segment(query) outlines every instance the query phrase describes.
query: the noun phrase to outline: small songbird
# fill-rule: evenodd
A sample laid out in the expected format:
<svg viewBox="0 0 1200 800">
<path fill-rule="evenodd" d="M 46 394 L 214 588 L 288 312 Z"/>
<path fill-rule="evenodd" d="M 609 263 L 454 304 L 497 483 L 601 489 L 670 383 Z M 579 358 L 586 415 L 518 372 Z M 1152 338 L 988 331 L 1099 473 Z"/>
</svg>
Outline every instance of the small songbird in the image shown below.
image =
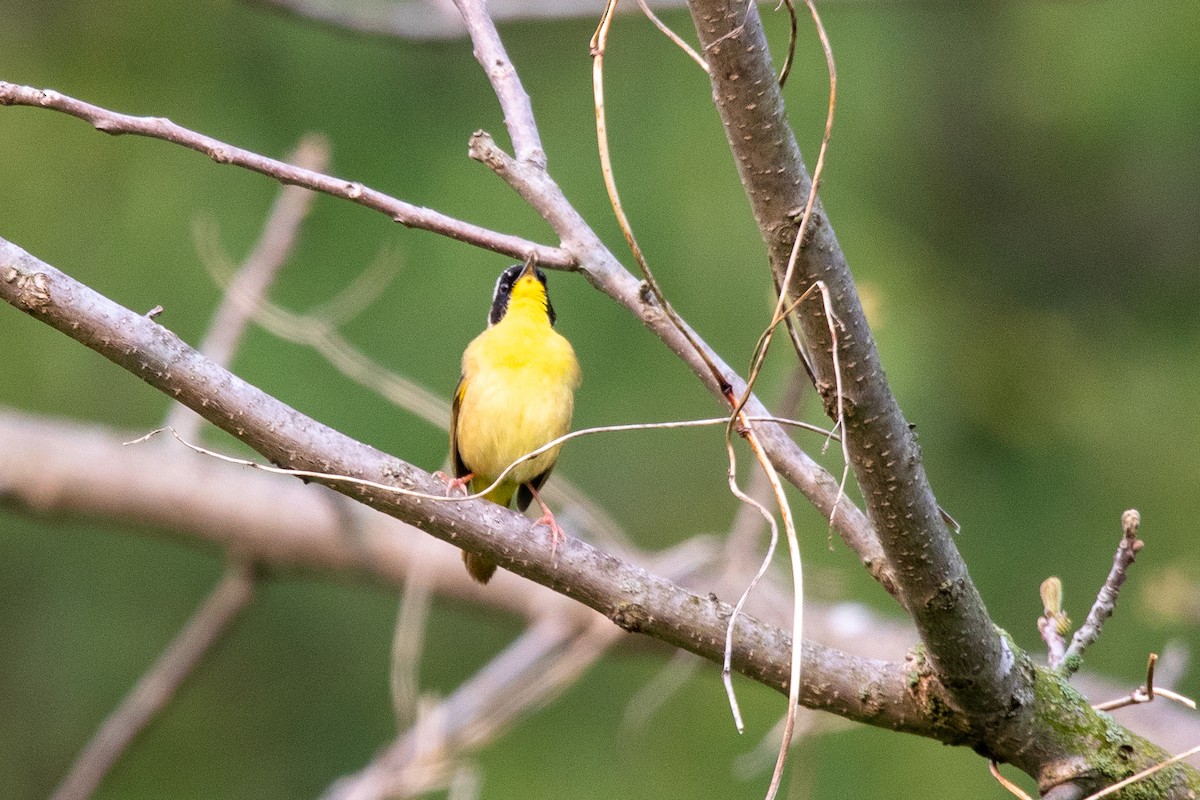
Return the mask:
<svg viewBox="0 0 1200 800">
<path fill-rule="evenodd" d="M 451 448 L 456 484 L 469 485 L 472 493 L 485 489 L 516 459 L 569 432 L 576 389 L 582 376 L 571 344 L 553 329 L 556 316 L 548 296 L 545 274 L 529 261 L 505 269 L 496 284 L 487 328 L 468 345 L 462 357 L 462 373 L 453 399 L 451 422 Z M 516 466 L 485 498 L 507 508 L 516 494 L 518 508 L 524 511 L 535 498 L 545 514 L 538 522 L 549 526 L 554 546 L 565 536 L 538 492 L 554 467 L 560 445 Z M 464 551 L 463 555 L 469 574 L 481 583 L 488 582 L 498 565 L 487 557 Z"/>
</svg>

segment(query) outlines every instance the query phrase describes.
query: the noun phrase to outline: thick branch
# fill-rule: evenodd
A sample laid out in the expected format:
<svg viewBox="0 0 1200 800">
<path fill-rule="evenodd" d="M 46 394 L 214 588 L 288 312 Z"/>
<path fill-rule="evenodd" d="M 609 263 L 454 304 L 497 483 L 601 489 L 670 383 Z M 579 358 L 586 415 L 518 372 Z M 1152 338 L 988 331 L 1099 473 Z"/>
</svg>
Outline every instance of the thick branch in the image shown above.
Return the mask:
<svg viewBox="0 0 1200 800">
<path fill-rule="evenodd" d="M 82 343 L 192 409 L 277 464 L 293 468 L 366 478 L 429 494 L 440 494 L 445 487 L 425 472 L 345 436 L 305 416 L 208 361 L 156 322 L 118 305 L 4 240 L 0 240 L 0 294 L 6 301 Z M 642 633 L 718 662 L 723 656 L 723 636 L 731 608 L 713 596 L 703 598 L 575 538 L 560 544 L 553 559 L 546 530 L 522 516 L 485 501 L 438 502 L 330 480 L 329 487 L 443 539 L 488 554 L 507 569 L 571 597 L 602 613 L 627 631 Z M 959 743 L 963 734 L 953 715 L 929 715 L 915 702 L 904 672 L 888 662 L 857 658 L 806 641 L 803 654 L 810 680 L 803 689 L 802 702 L 849 718 Z M 786 688 L 791 642 L 786 633 L 743 614 L 736 627 L 733 666 L 739 673 L 780 690 Z"/>
<path fill-rule="evenodd" d="M 231 469 L 224 462 L 185 455 L 174 443 L 121 447 L 136 434 L 0 410 L 0 505 L 51 516 L 78 514 L 151 533 L 160 528 L 188 543 L 208 543 L 262 565 L 273 576 L 299 569 L 326 577 L 362 577 L 394 587 L 403 586 L 408 572 L 420 568 L 434 592 L 533 619 L 550 617 L 583 632 L 596 626 L 599 615 L 545 588 L 503 572 L 483 591 L 462 571 L 457 549 L 418 533 L 406 524 L 313 486 L 264 472 Z M 806 607 L 806 622 L 821 640 L 860 656 L 899 659 L 913 638 L 909 627 L 817 605 Z M 1197 718 L 1175 704 L 1158 702 L 1120 711 L 1118 719 L 1172 753 L 1193 745 L 1199 735 Z M 771 582 L 756 593 L 751 602 L 766 619 L 784 626 L 787 597 Z M 1127 692 L 1127 688 L 1083 675 L 1075 681 L 1088 697 L 1110 697 Z M 634 561 L 664 563 L 660 554 L 632 554 Z M 735 575 L 719 584 L 735 588 L 745 581 Z M 912 687 L 923 692 L 924 678 Z"/>
<path fill-rule="evenodd" d="M 890 392 L 848 268 L 821 204 L 816 204 L 811 240 L 802 248 L 790 291 L 797 296 L 820 279 L 828 287 L 839 326 L 838 339 L 849 447 L 853 468 L 865 498 L 867 514 L 898 580 L 901 595 L 916 624 L 936 670 L 961 707 L 970 714 L 1001 715 L 1022 686 L 1011 650 L 997 633 L 942 520 L 923 469 L 915 437 Z M 756 6 L 740 0 L 694 0 L 690 8 L 710 65 L 715 101 L 776 275 L 784 275 L 796 233 L 792 210 L 805 203 L 811 184 L 786 114 Z M 818 386 L 829 410 L 836 409 L 830 332 L 818 299 L 801 307 L 798 317 L 806 337 L 813 343 Z"/>
</svg>

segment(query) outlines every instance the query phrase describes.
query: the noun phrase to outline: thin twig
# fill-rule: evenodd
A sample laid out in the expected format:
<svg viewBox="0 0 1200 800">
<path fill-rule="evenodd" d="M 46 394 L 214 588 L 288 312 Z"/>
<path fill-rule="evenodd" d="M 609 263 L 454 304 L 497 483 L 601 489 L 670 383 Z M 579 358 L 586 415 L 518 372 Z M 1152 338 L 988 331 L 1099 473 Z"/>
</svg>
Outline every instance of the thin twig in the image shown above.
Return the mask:
<svg viewBox="0 0 1200 800">
<path fill-rule="evenodd" d="M 1151 702 L 1157 697 L 1165 697 L 1180 703 L 1194 711 L 1198 708 L 1196 702 L 1187 697 L 1167 689 L 1155 686 L 1154 679 L 1156 665 L 1158 661 L 1157 653 L 1151 653 L 1148 658 L 1146 680 L 1144 685 L 1134 690 L 1125 697 L 1092 705 L 1093 709 L 1101 711 L 1111 711 L 1131 705 Z"/>
<path fill-rule="evenodd" d="M 800 248 L 812 214 L 830 140 L 836 103 L 836 69 L 831 48 L 819 15 L 812 0 L 806 0 L 819 35 L 826 56 L 830 85 L 828 111 L 822 141 L 807 200 L 784 278 L 780 282 L 781 289 L 772 318 L 757 350 L 744 392 L 735 402 L 730 424 L 726 429 L 726 446 L 731 464 L 731 487 L 735 482 L 733 475 L 733 451 L 730 440 L 733 422 L 751 395 L 755 381 L 769 349 L 772 334 L 779 321 L 789 314 L 786 287 L 790 286 Z M 747 439 L 774 486 L 788 541 L 794 583 L 793 641 L 802 641 L 803 581 L 801 559 L 790 508 L 770 462 L 757 443 L 752 430 L 747 430 Z M 833 344 L 833 367 L 837 382 L 837 417 L 835 429 L 843 434 L 842 444 L 844 465 L 842 477 L 829 521 L 832 530 L 837 509 L 849 473 L 850 459 L 845 430 L 844 408 L 836 331 L 834 327 L 836 320 L 828 293 L 822 280 L 813 284 L 820 287 Z M 789 701 L 778 757 L 765 800 L 771 800 L 778 794 L 795 724 L 801 673 L 800 650 L 795 650 L 792 655 Z M 790 66 L 790 57 L 780 77 L 780 85 L 786 80 L 786 73 Z M 812 290 L 810 286 L 797 303 Z M 753 3 L 747 9 L 748 20 Z M 765 562 L 758 575 L 765 571 Z M 794 23 L 794 11 L 789 7 Z M 758 579 L 757 575 L 747 592 Z"/>
<path fill-rule="evenodd" d="M 782 0 L 775 10 L 778 11 L 779 7 L 786 7 L 789 17 L 789 37 L 785 60 L 780 69 L 778 83 L 781 89 L 785 87 L 793 64 L 798 36 L 798 20 L 793 0 Z"/>
<path fill-rule="evenodd" d="M 1119 592 L 1126 579 L 1129 567 L 1134 563 L 1137 554 L 1145 544 L 1138 537 L 1141 516 L 1136 509 L 1129 509 L 1122 514 L 1122 537 L 1114 554 L 1113 565 L 1084 623 L 1074 635 L 1062 661 L 1062 668 L 1068 674 L 1075 672 L 1080 665 L 1083 652 L 1099 638 L 1104 622 L 1114 613 Z"/>
<path fill-rule="evenodd" d="M 253 570 L 245 564 L 234 564 L 228 568 L 223 578 L 164 652 L 117 708 L 109 716 L 86 746 L 52 796 L 52 800 L 83 800 L 91 796 L 107 774 L 136 738 L 165 706 L 202 659 L 221 638 L 252 598 L 254 587 Z"/>
<path fill-rule="evenodd" d="M 713 380 L 720 388 L 729 403 L 734 404 L 729 378 L 718 368 L 713 360 L 668 301 L 654 275 L 635 235 L 620 198 L 612 163 L 607 132 L 607 120 L 604 93 L 604 58 L 613 17 L 619 0 L 608 0 L 599 24 L 591 39 L 589 46 L 593 64 L 594 114 L 601 171 L 612 210 L 632 255 L 642 274 L 647 288 L 678 333 L 686 339 L 694 352 L 705 364 Z"/>
<path fill-rule="evenodd" d="M 626 704 L 621 723 L 622 734 L 630 734 L 640 731 L 671 697 L 681 690 L 699 671 L 704 662 L 695 656 L 685 651 L 676 651 L 654 676 L 633 695 Z"/>
<path fill-rule="evenodd" d="M 418 714 L 419 670 L 424 643 L 432 590 L 432 575 L 420 554 L 411 565 L 400 601 L 393 637 L 390 670 L 391 694 L 394 713 L 398 728 L 402 728 L 416 720 Z"/>
<path fill-rule="evenodd" d="M 617 0 L 609 0 L 590 45 L 593 62 L 594 105 L 598 146 L 602 173 L 613 211 L 632 254 L 644 277 L 646 286 L 677 330 L 691 344 L 694 351 L 704 362 L 733 410 L 726 431 L 726 447 L 729 460 L 729 483 L 732 494 L 745 502 L 753 502 L 737 485 L 735 456 L 730 440 L 730 432 L 735 424 L 770 480 L 788 537 L 797 607 L 793 617 L 793 641 L 802 642 L 802 618 L 803 577 L 791 510 L 776 470 L 759 441 L 754 429 L 740 410 L 750 395 L 748 389 L 741 402 L 735 397 L 730 381 L 715 364 L 665 298 L 636 239 L 619 197 L 608 144 L 603 82 L 604 54 Z M 782 772 L 782 763 L 789 745 L 799 696 L 801 650 L 797 648 L 792 652 L 788 710 L 779 764 L 767 793 L 767 800 L 775 797 Z M 736 725 L 742 729 L 739 710 L 729 677 L 726 672 L 726 688 Z M 737 617 L 736 612 L 731 618 L 727 633 L 726 664 L 730 662 L 732 647 L 732 633 Z M 760 506 L 763 514 L 774 524 L 773 516 Z M 745 601 L 745 592 L 738 606 Z"/>
<path fill-rule="evenodd" d="M 163 117 L 141 117 L 123 114 L 81 101 L 49 89 L 41 90 L 0 81 L 0 105 L 19 105 L 52 109 L 84 120 L 100 131 L 114 135 L 128 134 L 164 140 L 207 155 L 218 164 L 229 164 L 257 172 L 286 184 L 297 185 L 356 203 L 388 215 L 391 219 L 408 227 L 430 231 L 489 250 L 522 259 L 533 254 L 541 266 L 568 269 L 575 267 L 575 259 L 561 248 L 543 245 L 518 237 L 491 230 L 397 199 L 357 182 L 342 179 L 266 157 L 184 128 Z"/>
<path fill-rule="evenodd" d="M 756 572 L 742 591 L 726 625 L 722 678 L 735 727 L 739 733 L 743 733 L 745 728 L 732 681 L 732 657 L 736 622 L 753 590 L 766 573 L 773 558 L 779 539 L 778 526 L 772 512 L 754 497 L 742 490 L 738 484 L 736 470 L 736 458 L 728 432 L 727 424 L 726 444 L 728 467 L 727 479 L 730 490 L 745 506 L 754 509 L 766 522 L 769 529 L 768 545 Z M 778 478 L 768 460 L 762 474 L 768 487 L 777 497 L 782 493 Z M 789 685 L 789 716 L 792 696 L 798 683 L 795 653 L 792 662 L 792 675 Z M 801 574 L 793 564 L 794 587 L 797 574 Z M 795 538 L 789 535 L 789 550 L 792 542 Z M 800 641 L 794 630 L 793 641 Z"/>
<path fill-rule="evenodd" d="M 661 20 L 650 7 L 646 0 L 637 0 L 639 6 L 644 15 L 650 20 L 652 24 L 699 66 L 707 75 L 709 67 L 701 55 L 688 43 Z"/>
</svg>

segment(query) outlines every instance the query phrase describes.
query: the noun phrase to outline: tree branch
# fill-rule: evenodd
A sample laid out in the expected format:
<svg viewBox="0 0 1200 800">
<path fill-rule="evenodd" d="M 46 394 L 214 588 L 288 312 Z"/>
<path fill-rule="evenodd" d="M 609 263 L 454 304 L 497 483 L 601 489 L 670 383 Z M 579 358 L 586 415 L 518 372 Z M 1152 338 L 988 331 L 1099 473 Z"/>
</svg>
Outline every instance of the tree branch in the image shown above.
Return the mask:
<svg viewBox="0 0 1200 800">
<path fill-rule="evenodd" d="M 1075 672 L 1080 666 L 1084 650 L 1098 640 L 1104 622 L 1114 613 L 1119 592 L 1138 553 L 1144 545 L 1138 535 L 1140 524 L 1140 513 L 1134 509 L 1128 509 L 1122 515 L 1122 537 L 1115 552 L 1111 569 L 1084 623 L 1075 633 L 1061 661 L 1062 667 L 1068 674 Z"/>
<path fill-rule="evenodd" d="M 218 460 L 181 456 L 178 446 L 121 446 L 136 434 L 0 409 L 0 506 L 38 515 L 77 515 L 156 536 L 159 529 L 186 544 L 206 543 L 263 566 L 271 576 L 285 576 L 298 570 L 326 578 L 352 578 L 402 588 L 410 571 L 421 570 L 435 593 L 532 620 L 548 616 L 584 632 L 601 623 L 600 615 L 542 586 L 501 571 L 484 592 L 462 570 L 457 548 L 421 534 L 406 524 L 314 486 L 259 471 L 233 470 Z M 807 628 L 820 640 L 867 659 L 899 659 L 914 637 L 910 627 L 875 617 L 852 605 L 829 607 L 810 603 L 806 609 Z M 1200 738 L 1200 720 L 1181 706 L 1160 702 L 1120 711 L 1121 722 L 1171 752 L 1182 751 Z M 768 580 L 753 597 L 750 611 L 777 625 L 787 625 L 788 598 L 781 588 Z M 718 551 L 707 556 L 715 559 L 703 583 L 714 591 L 736 593 L 745 580 L 744 571 L 725 576 L 726 558 Z M 1129 692 L 1127 687 L 1079 674 L 1074 681 L 1088 697 L 1111 697 Z M 630 553 L 636 562 L 662 563 L 660 554 Z M 347 508 L 339 510 L 331 500 L 346 502 Z"/>
<path fill-rule="evenodd" d="M 915 438 L 891 394 L 845 259 L 819 201 L 814 208 L 811 241 L 801 248 L 790 292 L 797 297 L 820 279 L 828 287 L 839 329 L 838 344 L 845 394 L 843 398 L 851 463 L 865 499 L 867 515 L 898 583 L 900 597 L 911 614 L 936 670 L 960 707 L 972 715 L 1002 715 L 1011 698 L 1026 690 L 1015 671 L 1014 653 L 996 631 L 944 524 L 925 475 Z M 770 61 L 767 42 L 756 6 L 743 0 L 693 0 L 690 9 L 710 66 L 715 101 L 776 277 L 784 276 L 797 232 L 791 213 L 805 202 L 811 187 Z M 831 335 L 818 302 L 800 306 L 799 321 L 807 340 L 812 343 L 817 384 L 831 418 L 837 418 Z"/>
<path fill-rule="evenodd" d="M 273 462 L 287 467 L 386 481 L 403 488 L 437 495 L 443 484 L 423 471 L 340 434 L 303 415 L 208 361 L 156 322 L 120 306 L 0 238 L 0 298 L 84 344 L 202 415 Z M 328 486 L 435 536 L 494 557 L 505 568 L 569 596 L 598 611 L 627 631 L 642 633 L 715 661 L 722 660 L 724 631 L 731 608 L 714 596 L 700 597 L 573 537 L 560 544 L 553 559 L 546 530 L 524 517 L 483 500 L 430 502 L 369 487 L 329 481 Z M 934 681 L 920 697 L 913 696 L 905 671 L 890 662 L 858 658 L 805 641 L 803 654 L 810 681 L 803 687 L 802 703 L 852 719 L 912 732 L 950 742 L 962 742 L 965 731 L 955 716 L 927 714 L 920 704 L 939 694 Z M 736 671 L 781 691 L 786 689 L 791 642 L 786 633 L 743 614 L 737 622 L 732 663 Z"/>
<path fill-rule="evenodd" d="M 565 269 L 575 266 L 573 259 L 560 248 L 545 246 L 514 236 L 497 232 L 397 199 L 357 182 L 348 181 L 266 157 L 176 125 L 166 118 L 133 116 L 114 112 L 61 94 L 53 90 L 41 90 L 0 81 L 0 105 L 18 105 L 52 109 L 86 121 L 98 130 L 113 135 L 129 134 L 164 140 L 207 155 L 218 164 L 229 164 L 251 170 L 284 183 L 300 186 L 346 200 L 383 213 L 403 225 L 436 233 L 489 250 L 522 259 L 533 253 L 543 266 Z"/>
</svg>

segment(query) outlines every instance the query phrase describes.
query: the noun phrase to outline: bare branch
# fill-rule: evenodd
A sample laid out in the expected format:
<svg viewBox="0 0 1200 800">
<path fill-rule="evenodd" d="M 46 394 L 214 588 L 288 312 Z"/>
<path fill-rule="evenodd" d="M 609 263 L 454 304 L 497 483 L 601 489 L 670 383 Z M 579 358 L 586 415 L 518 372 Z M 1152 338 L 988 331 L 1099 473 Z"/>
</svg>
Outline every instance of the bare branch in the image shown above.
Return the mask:
<svg viewBox="0 0 1200 800">
<path fill-rule="evenodd" d="M 117 709 L 108 717 L 77 759 L 67 776 L 55 791 L 52 800 L 84 800 L 91 796 L 112 767 L 134 740 L 166 705 L 203 657 L 221 638 L 252 598 L 254 583 L 251 567 L 240 564 L 230 567 L 223 578 L 152 668 L 142 678 Z"/>
<path fill-rule="evenodd" d="M 1157 697 L 1165 697 L 1180 703 L 1193 711 L 1197 709 L 1197 704 L 1189 698 L 1167 689 L 1155 686 L 1154 678 L 1158 655 L 1152 652 L 1148 658 L 1146 682 L 1141 686 L 1135 689 L 1125 697 L 1092 705 L 1097 710 L 1110 711 L 1132 705 L 1151 702 Z"/>
<path fill-rule="evenodd" d="M 471 34 L 474 55 L 490 82 L 500 103 L 513 145 L 513 151 L 517 160 L 544 169 L 546 165 L 546 156 L 541 143 L 530 100 L 506 51 L 501 42 L 485 3 L 480 0 L 454 0 Z"/>
<path fill-rule="evenodd" d="M 164 140 L 203 153 L 219 164 L 230 164 L 254 171 L 284 183 L 303 187 L 347 200 L 382 213 L 407 227 L 430 231 L 485 249 L 522 259 L 532 254 L 542 266 L 564 269 L 573 268 L 575 261 L 560 248 L 542 245 L 514 236 L 493 231 L 392 197 L 357 182 L 348 181 L 263 156 L 184 128 L 162 117 L 139 117 L 114 112 L 61 94 L 52 90 L 41 90 L 0 81 L 0 105 L 19 105 L 52 109 L 84 120 L 100 131 L 114 135 L 129 134 Z"/>
<path fill-rule="evenodd" d="M 118 305 L 5 241 L 0 239 L 0 297 L 82 343 L 185 404 L 277 464 L 382 480 L 432 494 L 442 484 L 425 472 L 327 428 L 211 363 L 155 322 Z M 362 503 L 406 521 L 435 536 L 490 553 L 504 568 L 566 594 L 598 611 L 627 631 L 642 633 L 716 661 L 722 657 L 722 641 L 730 607 L 714 596 L 700 597 L 582 541 L 568 537 L 552 557 L 546 530 L 524 517 L 485 501 L 432 503 L 362 486 L 334 486 Z M 802 687 L 801 702 L 853 719 L 921 733 L 947 741 L 960 741 L 963 734 L 954 715 L 927 715 L 914 706 L 905 672 L 893 663 L 855 657 L 805 641 L 803 657 L 813 681 Z M 786 692 L 791 643 L 786 633 L 744 614 L 738 621 L 732 661 L 735 671 Z"/>
<path fill-rule="evenodd" d="M 1075 672 L 1081 664 L 1083 652 L 1099 638 L 1104 622 L 1114 613 L 1119 592 L 1126 579 L 1129 567 L 1134 563 L 1137 554 L 1145 544 L 1138 538 L 1140 515 L 1136 509 L 1128 509 L 1122 516 L 1122 537 L 1115 552 L 1112 567 L 1085 621 L 1073 636 L 1062 662 L 1062 668 L 1069 674 Z"/>
<path fill-rule="evenodd" d="M 398 0 L 382 4 L 321 2 L 317 0 L 243 0 L 246 4 L 259 6 L 345 31 L 364 35 L 392 37 L 407 40 L 435 40 L 461 38 L 465 32 L 462 21 L 448 0 Z M 492 0 L 488 4 L 489 15 L 496 21 L 565 19 L 596 16 L 604 4 L 601 0 Z M 653 6 L 661 8 L 679 8 L 684 6 L 684 0 L 655 0 Z"/>
<path fill-rule="evenodd" d="M 419 796 L 446 785 L 458 759 L 486 744 L 519 717 L 555 697 L 568 687 L 615 639 L 619 630 L 609 625 L 581 634 L 555 621 L 536 624 L 436 707 L 425 709 L 417 724 L 358 773 L 335 783 L 324 795 L 324 800 L 374 800 Z"/>
<path fill-rule="evenodd" d="M 337 782 L 326 795 L 327 800 L 381 800 L 385 798 L 415 796 L 443 786 L 465 756 L 494 740 L 523 716 L 549 703 L 571 685 L 621 638 L 621 630 L 595 615 L 580 625 L 551 611 L 540 616 L 526 633 L 443 702 L 432 708 L 425 708 L 411 729 L 355 776 Z M 666 576 L 677 580 L 701 567 L 708 555 L 686 543 L 655 557 L 654 566 Z"/>
<path fill-rule="evenodd" d="M 943 521 L 923 469 L 915 438 L 889 389 L 849 269 L 819 201 L 813 207 L 812 240 L 803 245 L 788 292 L 797 297 L 819 280 L 827 284 L 840 325 L 837 346 L 844 373 L 847 441 L 855 474 L 866 499 L 868 516 L 935 667 L 967 714 L 1002 714 L 1020 683 L 1013 652 L 997 633 Z M 775 79 L 757 7 L 742 0 L 694 0 L 690 8 L 711 69 L 713 93 L 740 175 L 777 276 L 785 274 L 797 232 L 792 218 L 793 210 L 805 204 L 811 185 Z M 802 306 L 799 319 L 807 341 L 812 342 L 817 385 L 831 417 L 838 411 L 831 339 L 824 313 Z"/>
<path fill-rule="evenodd" d="M 502 572 L 484 591 L 462 571 L 458 549 L 420 533 L 404 523 L 352 502 L 337 510 L 330 499 L 342 500 L 320 487 L 261 472 L 232 470 L 220 462 L 199 458 L 182 458 L 171 448 L 121 446 L 132 433 L 0 409 L 0 506 L 30 514 L 54 516 L 77 515 L 105 524 L 127 526 L 138 535 L 169 535 L 182 544 L 236 552 L 269 568 L 272 576 L 301 572 L 327 579 L 352 579 L 400 589 L 415 569 L 430 579 L 433 593 L 533 621 L 548 614 L 582 631 L 600 616 L 538 584 Z M 881 617 L 852 602 L 828 606 L 811 602 L 806 613 L 814 639 L 867 658 L 899 660 L 915 637 L 910 627 Z M 1156 703 L 1122 711 L 1123 723 L 1173 753 L 1200 739 L 1200 720 L 1175 704 Z M 744 582 L 745 571 L 727 574 L 728 561 L 719 545 L 693 539 L 692 548 L 708 548 L 708 577 L 698 581 L 714 592 L 734 594 Z M 777 625 L 787 625 L 788 594 L 768 577 L 751 604 L 751 612 Z M 1080 673 L 1072 682 L 1088 696 L 1114 697 L 1126 690 L 1119 684 Z M 632 561 L 662 563 L 662 555 L 631 552 Z M 1164 672 L 1160 667 L 1154 684 L 1157 694 Z M 626 647 L 640 640 L 626 639 Z"/>
</svg>

